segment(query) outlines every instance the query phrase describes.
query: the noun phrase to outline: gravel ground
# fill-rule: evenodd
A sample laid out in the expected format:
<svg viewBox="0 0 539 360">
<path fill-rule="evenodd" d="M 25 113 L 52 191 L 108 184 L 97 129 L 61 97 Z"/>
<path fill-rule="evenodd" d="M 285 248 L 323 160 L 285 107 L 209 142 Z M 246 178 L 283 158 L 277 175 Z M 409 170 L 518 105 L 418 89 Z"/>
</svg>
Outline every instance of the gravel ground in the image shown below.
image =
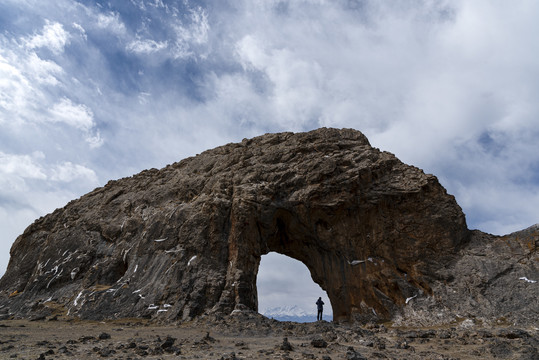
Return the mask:
<svg viewBox="0 0 539 360">
<path fill-rule="evenodd" d="M 508 327 L 478 328 L 457 324 L 453 327 L 435 328 L 396 328 L 386 325 L 349 326 L 323 322 L 302 324 L 276 321 L 256 316 L 241 316 L 216 319 L 207 319 L 179 325 L 157 324 L 137 319 L 129 319 L 101 322 L 84 321 L 54 317 L 30 320 L 0 320 L 0 359 L 143 359 L 345 359 L 350 360 L 371 359 L 539 359 L 539 329 L 520 329 Z"/>
</svg>

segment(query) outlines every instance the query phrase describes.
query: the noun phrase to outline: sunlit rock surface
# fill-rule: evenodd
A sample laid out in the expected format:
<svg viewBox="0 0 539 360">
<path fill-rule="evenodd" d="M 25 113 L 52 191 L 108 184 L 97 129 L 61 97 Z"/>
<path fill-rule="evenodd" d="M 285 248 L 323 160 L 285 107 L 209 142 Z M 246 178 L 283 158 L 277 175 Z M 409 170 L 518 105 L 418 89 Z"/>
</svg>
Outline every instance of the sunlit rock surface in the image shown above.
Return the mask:
<svg viewBox="0 0 539 360">
<path fill-rule="evenodd" d="M 7 272 L 0 281 L 0 315 L 7 317 L 32 316 L 57 312 L 88 319 L 131 317 L 149 317 L 167 321 L 188 320 L 207 313 L 229 314 L 234 311 L 257 310 L 256 278 L 261 256 L 273 250 L 301 261 L 310 269 L 313 280 L 326 291 L 331 301 L 335 320 L 393 319 L 398 322 L 448 322 L 464 318 L 526 322 L 535 321 L 538 310 L 538 284 L 520 279 L 538 280 L 537 229 L 502 237 L 469 231 L 460 207 L 433 176 L 401 162 L 392 154 L 373 148 L 363 134 L 354 130 L 319 129 L 311 132 L 270 134 L 213 149 L 158 170 L 151 169 L 129 178 L 113 181 L 35 222 L 14 243 Z"/>
</svg>

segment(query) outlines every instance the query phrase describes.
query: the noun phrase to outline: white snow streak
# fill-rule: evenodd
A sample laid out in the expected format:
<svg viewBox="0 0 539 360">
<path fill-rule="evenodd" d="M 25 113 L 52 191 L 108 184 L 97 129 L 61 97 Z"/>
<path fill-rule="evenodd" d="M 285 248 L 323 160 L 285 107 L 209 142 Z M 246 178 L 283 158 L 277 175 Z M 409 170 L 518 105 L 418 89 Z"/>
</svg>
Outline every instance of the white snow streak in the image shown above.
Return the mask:
<svg viewBox="0 0 539 360">
<path fill-rule="evenodd" d="M 78 295 L 74 301 L 74 305 L 76 306 L 78 305 L 78 301 L 81 296 L 83 292 L 82 290 Z"/>
<path fill-rule="evenodd" d="M 408 304 L 409 302 L 410 301 L 418 296 L 416 295 L 412 297 L 406 299 L 405 303 Z"/>
</svg>

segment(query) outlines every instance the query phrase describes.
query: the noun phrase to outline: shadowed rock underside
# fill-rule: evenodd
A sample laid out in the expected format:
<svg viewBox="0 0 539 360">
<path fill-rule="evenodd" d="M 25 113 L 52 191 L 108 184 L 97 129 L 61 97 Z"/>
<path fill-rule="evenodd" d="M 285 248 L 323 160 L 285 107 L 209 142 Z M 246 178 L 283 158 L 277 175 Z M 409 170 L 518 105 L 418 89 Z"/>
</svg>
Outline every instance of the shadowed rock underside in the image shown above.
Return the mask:
<svg viewBox="0 0 539 360">
<path fill-rule="evenodd" d="M 537 285 L 518 278 L 537 276 L 537 230 L 532 229 L 525 234 L 496 237 L 467 229 L 464 215 L 453 197 L 447 193 L 434 176 L 401 162 L 392 154 L 373 148 L 362 133 L 349 129 L 324 129 L 307 132 L 270 134 L 213 149 L 158 170 L 147 170 L 129 178 L 112 181 L 35 222 L 14 243 L 7 272 L 0 281 L 0 312 L 7 316 L 25 316 L 56 311 L 88 319 L 131 317 L 150 317 L 166 321 L 189 320 L 207 313 L 228 314 L 234 311 L 257 310 L 256 278 L 261 255 L 274 251 L 302 261 L 331 300 L 335 321 L 373 318 L 422 321 L 453 321 L 460 316 L 493 318 L 505 315 L 526 323 L 525 311 L 537 311 Z M 524 295 L 500 305 L 495 297 L 513 281 Z"/>
</svg>

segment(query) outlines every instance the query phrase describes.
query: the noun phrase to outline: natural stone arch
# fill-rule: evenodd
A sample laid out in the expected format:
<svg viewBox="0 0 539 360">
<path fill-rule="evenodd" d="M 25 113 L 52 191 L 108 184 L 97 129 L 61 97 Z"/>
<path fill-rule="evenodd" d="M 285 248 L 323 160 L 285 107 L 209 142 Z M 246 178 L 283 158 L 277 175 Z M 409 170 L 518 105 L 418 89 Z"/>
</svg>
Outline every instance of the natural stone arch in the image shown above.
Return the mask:
<svg viewBox="0 0 539 360">
<path fill-rule="evenodd" d="M 146 316 L 177 320 L 187 320 L 206 313 L 228 314 L 235 310 L 257 310 L 256 276 L 261 255 L 273 250 L 303 262 L 331 300 L 335 320 L 350 320 L 360 316 L 388 317 L 398 312 L 407 298 L 421 293 L 430 294 L 437 272 L 452 261 L 457 248 L 466 243 L 469 234 L 462 211 L 433 175 L 424 174 L 420 169 L 404 164 L 390 154 L 371 147 L 364 135 L 354 130 L 319 129 L 308 133 L 289 133 L 271 134 L 214 149 L 159 170 L 151 169 L 129 178 L 113 181 L 37 221 L 20 236 L 12 247 L 10 265 L 0 284 L 7 306 L 20 314 L 27 314 L 43 308 L 45 299 L 52 298 L 72 314 L 87 318 L 104 318 Z M 112 269 L 121 269 L 113 279 L 109 275 Z"/>
<path fill-rule="evenodd" d="M 375 170 L 369 169 L 345 187 L 336 187 L 331 178 L 324 182 L 324 187 L 316 186 L 298 196 L 293 192 L 280 192 L 278 201 L 261 203 L 251 198 L 240 189 L 242 202 L 233 207 L 232 214 L 244 214 L 232 227 L 229 242 L 237 252 L 232 252 L 232 258 L 237 257 L 234 266 L 240 275 L 234 278 L 236 307 L 257 310 L 256 275 L 261 255 L 274 251 L 291 257 L 304 263 L 310 271 L 314 281 L 326 291 L 332 304 L 334 320 L 345 321 L 364 316 L 373 316 L 387 318 L 396 313 L 409 297 L 422 293 L 431 295 L 429 274 L 442 264 L 435 261 L 450 258 L 454 249 L 467 238 L 464 217 L 454 200 L 439 184 L 434 176 L 424 174 L 421 170 L 396 162 L 390 154 L 382 153 L 382 158 L 388 156 Z M 400 166 L 411 179 L 405 184 L 400 183 L 401 173 L 394 171 Z M 371 193 L 373 187 L 379 190 Z"/>
</svg>

